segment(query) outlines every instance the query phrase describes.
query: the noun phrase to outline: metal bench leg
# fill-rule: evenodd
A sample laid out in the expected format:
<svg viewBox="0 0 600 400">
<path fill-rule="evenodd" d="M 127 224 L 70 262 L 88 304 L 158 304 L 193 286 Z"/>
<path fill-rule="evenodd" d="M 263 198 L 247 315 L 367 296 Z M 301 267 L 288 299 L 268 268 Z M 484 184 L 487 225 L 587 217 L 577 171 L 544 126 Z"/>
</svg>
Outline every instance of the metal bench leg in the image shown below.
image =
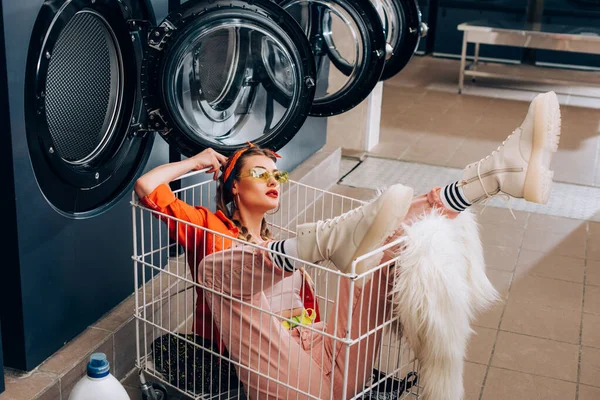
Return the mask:
<svg viewBox="0 0 600 400">
<path fill-rule="evenodd" d="M 466 60 L 467 40 L 467 31 L 463 32 L 463 42 L 461 54 L 460 72 L 459 79 L 459 84 L 458 93 L 461 94 L 464 87 L 464 77 Z"/>
<path fill-rule="evenodd" d="M 475 43 L 475 47 L 474 60 L 472 67 L 473 70 L 476 70 L 478 65 L 479 53 L 480 47 L 480 43 Z M 473 77 L 472 77 L 472 82 L 475 82 L 477 78 Z"/>
</svg>

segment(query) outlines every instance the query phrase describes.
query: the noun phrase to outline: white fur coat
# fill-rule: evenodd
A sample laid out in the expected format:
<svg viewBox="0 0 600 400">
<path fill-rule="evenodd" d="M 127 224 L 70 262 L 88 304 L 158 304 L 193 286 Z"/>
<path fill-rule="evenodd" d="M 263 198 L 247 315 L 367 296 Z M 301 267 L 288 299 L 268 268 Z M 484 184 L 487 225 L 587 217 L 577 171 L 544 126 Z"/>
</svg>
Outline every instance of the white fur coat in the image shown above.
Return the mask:
<svg viewBox="0 0 600 400">
<path fill-rule="evenodd" d="M 405 226 L 406 241 L 398 260 L 393 295 L 394 313 L 399 316 L 405 338 L 415 353 L 420 365 L 419 381 L 423 389 L 421 399 L 426 400 L 462 400 L 464 395 L 463 380 L 463 371 L 465 352 L 472 331 L 471 325 L 476 315 L 488 307 L 500 297 L 486 276 L 483 252 L 479 236 L 479 228 L 472 211 L 464 211 L 453 221 L 433 212 L 409 226 Z"/>
</svg>

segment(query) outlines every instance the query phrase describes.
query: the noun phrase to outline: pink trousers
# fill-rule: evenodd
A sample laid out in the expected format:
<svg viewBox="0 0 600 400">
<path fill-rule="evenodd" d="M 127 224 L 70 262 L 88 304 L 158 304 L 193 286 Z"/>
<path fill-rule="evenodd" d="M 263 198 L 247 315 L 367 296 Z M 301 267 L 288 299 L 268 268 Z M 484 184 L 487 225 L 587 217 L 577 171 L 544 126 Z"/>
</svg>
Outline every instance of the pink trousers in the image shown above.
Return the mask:
<svg viewBox="0 0 600 400">
<path fill-rule="evenodd" d="M 333 311 L 327 319 L 327 323 L 319 322 L 312 325 L 315 331 L 303 327 L 285 331 L 280 319 L 268 313 L 269 303 L 263 291 L 290 275 L 274 265 L 263 251 L 246 246 L 208 255 L 202 262 L 198 271 L 201 284 L 211 290 L 204 290 L 204 295 L 232 360 L 240 364 L 236 366 L 237 373 L 251 399 L 301 399 L 310 398 L 301 393 L 308 393 L 319 399 L 342 399 L 345 367 L 348 363 L 347 398 L 363 388 L 372 371 L 372 366 L 378 353 L 381 331 L 368 335 L 358 343 L 351 346 L 348 360 L 345 345 L 339 340 L 347 337 L 348 318 L 350 313 L 351 323 L 350 338 L 355 339 L 382 324 L 390 309 L 387 299 L 391 282 L 387 275 L 387 268 L 378 270 L 362 288 L 354 284 L 354 293 L 350 293 L 350 278 L 339 278 L 339 291 Z"/>
<path fill-rule="evenodd" d="M 268 313 L 269 303 L 263 291 L 290 275 L 273 264 L 267 254 L 248 245 L 210 254 L 199 265 L 198 280 L 205 287 L 204 294 L 236 370 L 250 399 L 302 399 L 311 398 L 303 393 L 319 399 L 341 399 L 345 385 L 347 399 L 363 389 L 371 375 L 374 361 L 378 354 L 382 331 L 366 333 L 382 324 L 389 315 L 389 292 L 393 283 L 387 267 L 378 269 L 363 287 L 355 286 L 352 294 L 350 280 L 346 278 L 339 279 L 338 292 L 332 312 L 325 322 L 313 324 L 314 331 L 304 327 L 286 330 L 282 327 L 281 319 Z M 407 219 L 432 207 L 425 195 L 414 198 Z M 350 346 L 350 350 L 339 340 L 347 337 L 348 318 L 350 318 L 350 339 L 362 338 L 359 342 Z M 393 258 L 393 251 L 387 251 L 381 263 Z M 348 379 L 344 380 L 346 365 L 348 369 Z"/>
</svg>

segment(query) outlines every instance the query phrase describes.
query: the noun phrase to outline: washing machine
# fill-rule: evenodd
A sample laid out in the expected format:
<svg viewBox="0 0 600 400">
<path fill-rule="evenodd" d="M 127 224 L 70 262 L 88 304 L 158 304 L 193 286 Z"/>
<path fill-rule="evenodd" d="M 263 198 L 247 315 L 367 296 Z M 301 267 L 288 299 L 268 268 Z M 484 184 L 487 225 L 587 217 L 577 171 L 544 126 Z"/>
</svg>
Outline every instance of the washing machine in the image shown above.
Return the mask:
<svg viewBox="0 0 600 400">
<path fill-rule="evenodd" d="M 600 36 L 600 0 L 545 0 L 544 5 L 542 19 L 542 23 L 546 24 L 559 25 L 561 32 L 573 34 L 596 36 Z M 543 50 L 538 50 L 536 53 L 536 63 L 543 66 L 570 67 L 585 69 L 600 69 L 600 56 L 587 54 L 559 52 Z"/>
<path fill-rule="evenodd" d="M 303 30 L 310 43 L 317 70 L 316 93 L 310 112 L 312 116 L 325 117 L 342 114 L 353 108 L 365 99 L 376 85 L 383 71 L 385 60 L 385 38 L 381 20 L 370 0 L 277 0 L 277 4 L 292 16 Z"/>
<path fill-rule="evenodd" d="M 511 28 L 524 25 L 527 20 L 527 8 L 528 2 L 524 0 L 438 0 L 438 4 L 433 55 L 443 57 L 460 58 L 462 48 L 463 32 L 457 29 L 458 25 L 465 22 L 484 20 L 489 21 L 493 26 Z M 480 59 L 510 62 L 520 62 L 522 58 L 522 49 L 514 47 L 502 46 L 484 46 L 480 50 Z M 468 54 L 473 55 L 474 51 L 474 45 L 469 43 Z"/>
<path fill-rule="evenodd" d="M 2 336 L 2 319 L 0 313 L 0 394 L 5 391 L 4 364 Z M 7 93 L 7 83 L 6 66 L 4 62 L 0 62 L 0 93 Z M 0 29 L 0 60 L 5 60 L 4 33 L 3 29 Z M 0 96 L 0 109 L 7 110 L 8 104 L 7 100 L 8 100 L 7 96 Z M 7 133 L 6 127 L 7 128 L 6 118 L 3 118 L 0 127 Z M 2 8 L 0 4 L 0 26 L 3 20 L 2 15 Z M 9 164 L 4 161 L 0 161 L 2 167 L 6 168 Z"/>
<path fill-rule="evenodd" d="M 432 52 L 434 43 L 437 14 L 438 0 L 419 0 L 418 4 L 421 11 L 421 16 L 422 22 L 426 24 L 428 28 L 428 32 L 427 37 L 420 41 L 417 49 L 416 54 L 421 55 L 425 55 Z"/>
<path fill-rule="evenodd" d="M 326 118 L 308 118 L 315 94 L 316 68 L 308 39 L 293 17 L 269 0 L 234 0 L 188 1 L 181 5 L 171 0 L 1 0 L 4 51 L 0 61 L 0 94 L 5 117 L 0 121 L 6 139 L 0 156 L 6 182 L 2 204 L 4 212 L 4 267 L 2 271 L 0 313 L 5 366 L 23 370 L 31 370 L 132 293 L 132 236 L 130 199 L 133 183 L 144 171 L 168 161 L 174 152 L 188 157 L 209 146 L 227 155 L 250 141 L 279 151 L 282 169 L 292 169 L 325 144 Z"/>
<path fill-rule="evenodd" d="M 379 80 L 386 80 L 401 72 L 428 37 L 429 27 L 424 18 L 421 10 L 420 3 L 416 0 L 375 0 L 373 3 L 376 7 L 382 21 L 386 43 L 386 59 L 383 72 Z"/>
<path fill-rule="evenodd" d="M 4 366 L 3 359 L 2 341 L 1 328 L 1 320 L 0 323 L 0 394 L 4 392 L 6 390 L 5 389 L 4 369 L 3 364 Z"/>
<path fill-rule="evenodd" d="M 416 0 L 277 0 L 278 4 L 294 17 L 305 33 L 310 42 L 317 69 L 316 93 L 310 115 L 324 117 L 342 114 L 358 105 L 368 96 L 379 81 L 388 79 L 400 72 L 407 64 L 414 54 L 422 36 L 426 34 L 426 25 L 421 24 L 421 14 Z"/>
</svg>

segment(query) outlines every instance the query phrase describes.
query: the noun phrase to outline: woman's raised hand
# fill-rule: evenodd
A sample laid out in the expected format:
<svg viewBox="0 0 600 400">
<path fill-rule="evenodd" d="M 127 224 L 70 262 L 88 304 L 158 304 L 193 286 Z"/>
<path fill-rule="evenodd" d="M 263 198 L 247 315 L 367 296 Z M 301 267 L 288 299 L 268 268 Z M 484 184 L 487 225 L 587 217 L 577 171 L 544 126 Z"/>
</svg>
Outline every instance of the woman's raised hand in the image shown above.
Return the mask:
<svg viewBox="0 0 600 400">
<path fill-rule="evenodd" d="M 214 173 L 213 179 L 217 180 L 219 172 L 221 168 L 227 161 L 227 157 L 217 152 L 211 148 L 208 148 L 189 159 L 194 163 L 192 169 L 192 170 L 197 171 L 205 168 L 209 168 L 208 173 Z"/>
</svg>

